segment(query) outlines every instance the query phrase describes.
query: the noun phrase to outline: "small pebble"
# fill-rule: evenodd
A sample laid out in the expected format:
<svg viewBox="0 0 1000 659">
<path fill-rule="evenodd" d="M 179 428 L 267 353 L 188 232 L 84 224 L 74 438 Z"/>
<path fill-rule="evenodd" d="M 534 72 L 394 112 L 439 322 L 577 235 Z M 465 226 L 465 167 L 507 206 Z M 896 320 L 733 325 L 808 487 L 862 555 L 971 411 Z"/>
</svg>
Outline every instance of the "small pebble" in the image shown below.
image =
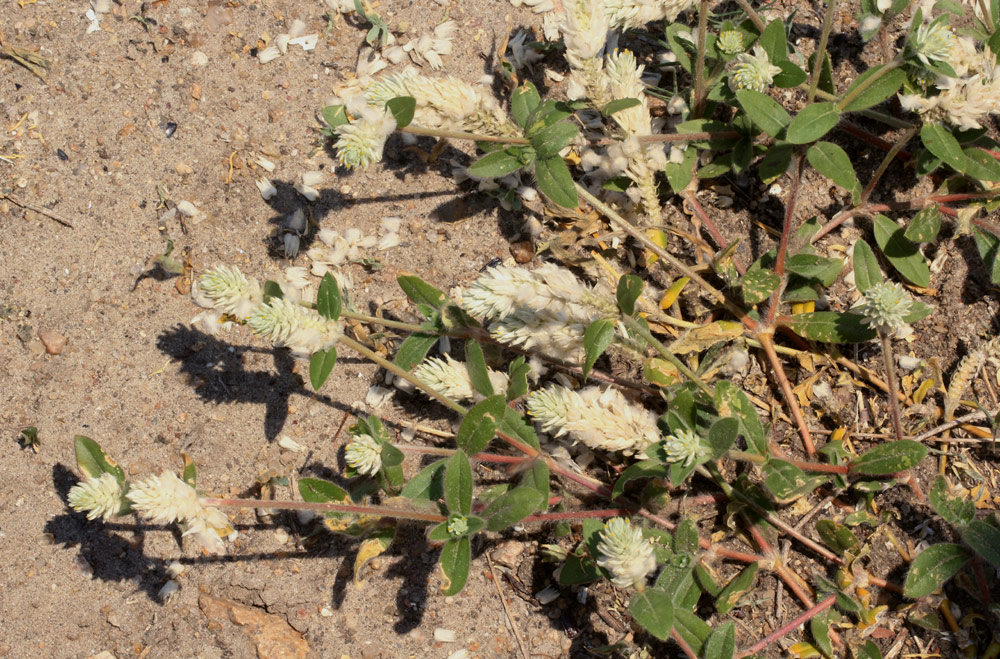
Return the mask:
<svg viewBox="0 0 1000 659">
<path fill-rule="evenodd" d="M 58 156 L 60 160 L 67 161 L 69 160 L 68 155 L 61 149 L 57 149 L 57 156 Z"/>
<path fill-rule="evenodd" d="M 274 533 L 274 537 L 275 541 L 279 544 L 286 544 L 288 541 L 290 536 L 287 530 L 283 528 L 278 528 Z"/>
<path fill-rule="evenodd" d="M 453 630 L 442 628 L 435 628 L 434 633 L 434 639 L 439 642 L 450 643 L 457 641 L 457 633 Z"/>
<path fill-rule="evenodd" d="M 39 331 L 39 338 L 42 342 L 47 353 L 51 355 L 58 355 L 63 351 L 67 343 L 67 338 L 58 332 L 48 329 Z"/>
<path fill-rule="evenodd" d="M 511 244 L 510 249 L 511 254 L 517 263 L 521 264 L 530 262 L 534 257 L 535 253 L 533 244 L 529 241 L 521 241 Z"/>
<path fill-rule="evenodd" d="M 167 123 L 164 127 L 164 133 L 167 138 L 171 138 L 175 133 L 178 127 L 177 123 L 171 121 Z"/>
</svg>

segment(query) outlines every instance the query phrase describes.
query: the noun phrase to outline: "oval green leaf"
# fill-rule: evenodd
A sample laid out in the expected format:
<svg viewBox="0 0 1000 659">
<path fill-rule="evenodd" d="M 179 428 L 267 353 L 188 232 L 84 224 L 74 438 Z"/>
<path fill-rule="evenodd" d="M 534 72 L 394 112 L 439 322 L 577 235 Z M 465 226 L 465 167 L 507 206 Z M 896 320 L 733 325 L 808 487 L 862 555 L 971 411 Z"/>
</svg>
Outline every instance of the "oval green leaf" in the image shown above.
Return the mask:
<svg viewBox="0 0 1000 659">
<path fill-rule="evenodd" d="M 947 543 L 941 543 L 930 546 L 918 555 L 911 565 L 904 584 L 904 596 L 914 599 L 924 597 L 939 589 L 943 584 L 960 571 L 970 557 L 966 549 L 958 545 Z"/>
<path fill-rule="evenodd" d="M 805 144 L 820 139 L 836 126 L 840 117 L 840 113 L 835 104 L 827 102 L 809 104 L 794 117 L 788 127 L 786 134 L 786 140 L 793 144 Z"/>
<path fill-rule="evenodd" d="M 890 475 L 912 468 L 920 462 L 927 454 L 928 450 L 925 445 L 911 440 L 901 440 L 887 443 L 877 446 L 850 463 L 849 468 L 850 473 L 875 476 Z"/>
</svg>

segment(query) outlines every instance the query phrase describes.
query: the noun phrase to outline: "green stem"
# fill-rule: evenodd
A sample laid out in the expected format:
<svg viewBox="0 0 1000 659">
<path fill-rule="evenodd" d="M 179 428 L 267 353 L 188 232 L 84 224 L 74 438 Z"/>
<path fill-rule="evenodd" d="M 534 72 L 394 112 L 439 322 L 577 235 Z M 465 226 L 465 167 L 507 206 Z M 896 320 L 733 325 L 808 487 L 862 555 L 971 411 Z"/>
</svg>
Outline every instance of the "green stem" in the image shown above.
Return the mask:
<svg viewBox="0 0 1000 659">
<path fill-rule="evenodd" d="M 701 115 L 705 92 L 705 79 L 704 75 L 709 5 L 708 0 L 701 0 L 698 17 L 698 38 L 695 71 L 695 81 L 691 114 L 691 118 L 698 119 Z"/>
<path fill-rule="evenodd" d="M 870 197 L 875 187 L 889 166 L 894 160 L 899 152 L 916 134 L 920 128 L 914 127 L 907 130 L 904 134 L 891 148 L 887 153 L 869 182 L 864 189 L 860 197 L 859 207 L 865 205 Z"/>
<path fill-rule="evenodd" d="M 399 377 L 409 382 L 456 413 L 464 416 L 467 412 L 466 408 L 426 384 L 398 366 L 382 357 L 362 344 L 346 336 L 342 336 L 338 341 Z"/>
<path fill-rule="evenodd" d="M 815 59 L 809 83 L 807 98 L 807 104 L 813 102 L 816 92 L 820 75 L 826 58 L 826 50 L 831 29 L 836 0 L 828 0 L 826 11 L 824 17 L 821 38 L 815 53 Z"/>
<path fill-rule="evenodd" d="M 502 136 L 484 135 L 462 131 L 453 131 L 421 127 L 412 124 L 402 128 L 396 129 L 403 132 L 417 135 L 485 142 L 495 142 L 525 145 L 531 143 L 527 139 L 514 136 Z"/>
<path fill-rule="evenodd" d="M 417 325 L 363 314 L 344 309 L 341 312 L 341 317 L 354 319 L 363 322 L 380 325 L 385 327 L 407 331 L 414 333 L 427 333 L 428 330 Z"/>
<path fill-rule="evenodd" d="M 714 391 L 694 372 L 670 351 L 666 346 L 653 336 L 651 332 L 634 318 L 623 314 L 622 319 L 629 331 L 638 335 L 642 338 L 681 373 L 708 395 L 714 399 Z"/>
<path fill-rule="evenodd" d="M 519 464 L 527 461 L 533 458 L 525 456 L 516 456 L 487 453 L 478 453 L 468 456 L 470 461 L 510 464 Z M 394 447 L 402 451 L 411 453 L 449 457 L 455 454 L 457 450 L 438 447 L 416 446 L 416 445 L 393 443 Z"/>
<path fill-rule="evenodd" d="M 269 509 L 281 509 L 310 510 L 322 512 L 338 512 L 397 518 L 436 523 L 444 522 L 446 518 L 440 515 L 400 509 L 386 506 L 372 505 L 363 506 L 359 505 L 340 504 L 328 502 L 313 502 L 281 500 L 205 498 L 201 500 L 205 506 Z"/>
<path fill-rule="evenodd" d="M 755 326 L 755 322 L 747 316 L 745 311 L 730 302 L 722 292 L 710 284 L 691 268 L 666 251 L 611 208 L 578 183 L 575 183 L 578 195 L 595 209 L 606 217 L 616 226 L 661 258 L 661 262 L 667 263 L 689 278 L 704 290 L 709 296 L 747 324 Z"/>
<path fill-rule="evenodd" d="M 869 87 L 886 74 L 903 64 L 902 58 L 897 57 L 853 89 L 837 104 L 837 108 L 841 111 L 863 92 Z"/>
</svg>

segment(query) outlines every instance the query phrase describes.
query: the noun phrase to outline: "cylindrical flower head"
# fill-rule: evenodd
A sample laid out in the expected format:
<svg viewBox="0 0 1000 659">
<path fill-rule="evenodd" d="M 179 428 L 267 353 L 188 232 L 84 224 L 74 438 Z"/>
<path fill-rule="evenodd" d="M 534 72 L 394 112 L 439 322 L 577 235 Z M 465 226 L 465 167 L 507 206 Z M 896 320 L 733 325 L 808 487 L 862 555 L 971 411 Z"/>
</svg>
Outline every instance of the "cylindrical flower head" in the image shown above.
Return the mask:
<svg viewBox="0 0 1000 659">
<path fill-rule="evenodd" d="M 616 517 L 609 520 L 600 533 L 598 565 L 610 573 L 612 583 L 621 588 L 625 588 L 634 586 L 640 590 L 644 588 L 646 576 L 657 566 L 652 543 L 643 537 L 640 528 L 635 527 L 625 518 Z"/>
<path fill-rule="evenodd" d="M 365 108 L 364 112 L 355 122 L 338 126 L 335 131 L 339 137 L 335 145 L 339 162 L 344 166 L 350 168 L 366 168 L 372 164 L 381 160 L 386 139 L 396 128 L 396 123 L 391 113 L 387 111 L 379 111 L 372 108 Z"/>
<path fill-rule="evenodd" d="M 557 436 L 568 435 L 592 449 L 601 449 L 607 451 L 622 451 L 626 456 L 635 454 L 645 459 L 645 451 L 650 445 L 659 441 L 660 437 L 655 414 L 643 408 L 628 403 L 618 389 L 610 388 L 603 391 L 598 387 L 589 387 L 577 392 L 558 384 L 530 394 L 527 405 L 529 413 L 541 426 L 543 430 Z"/>
<path fill-rule="evenodd" d="M 767 53 L 759 46 L 754 46 L 753 54 L 743 53 L 738 54 L 734 60 L 729 72 L 730 85 L 734 90 L 749 89 L 760 92 L 766 91 L 773 83 L 773 76 L 781 72 L 781 68 L 771 64 Z"/>
<path fill-rule="evenodd" d="M 651 22 L 665 19 L 672 22 L 682 12 L 688 9 L 694 4 L 693 0 L 605 0 L 605 12 L 612 28 L 623 30 L 639 28 Z"/>
<path fill-rule="evenodd" d="M 743 35 L 737 30 L 725 30 L 720 33 L 718 43 L 719 49 L 726 54 L 733 55 L 743 52 L 744 48 Z"/>
<path fill-rule="evenodd" d="M 378 473 L 382 465 L 381 457 L 382 447 L 378 440 L 366 434 L 358 434 L 347 446 L 345 452 L 345 460 L 347 464 L 361 474 L 373 476 Z"/>
<path fill-rule="evenodd" d="M 335 344 L 343 334 L 340 323 L 320 316 L 318 312 L 286 299 L 272 298 L 267 302 L 260 305 L 247 319 L 247 323 L 254 332 L 268 338 L 276 347 L 289 347 L 297 357 L 304 358 L 320 350 L 327 350 Z"/>
<path fill-rule="evenodd" d="M 599 56 L 604 47 L 610 25 L 601 0 L 563 0 L 563 13 L 559 28 L 563 36 L 566 49 L 565 57 L 572 68 L 581 68 L 584 61 Z"/>
<path fill-rule="evenodd" d="M 133 509 L 143 518 L 154 523 L 163 524 L 178 522 L 185 526 L 184 535 L 192 535 L 199 544 L 209 552 L 219 554 L 225 550 L 219 535 L 231 532 L 227 517 L 216 508 L 205 506 L 195 490 L 171 472 L 165 471 L 159 476 L 153 476 L 133 484 L 126 497 L 132 501 Z"/>
<path fill-rule="evenodd" d="M 123 490 L 117 479 L 111 473 L 104 473 L 98 478 L 89 478 L 85 481 L 77 484 L 70 489 L 68 496 L 70 506 L 78 512 L 87 512 L 87 520 L 93 520 L 100 517 L 107 521 L 117 514 L 124 504 L 123 495 Z"/>
<path fill-rule="evenodd" d="M 888 332 L 895 333 L 907 325 L 905 318 L 912 310 L 913 301 L 911 297 L 900 284 L 893 282 L 882 282 L 874 285 L 865 292 L 864 301 L 858 310 L 865 316 L 865 321 L 880 332 Z"/>
<path fill-rule="evenodd" d="M 456 401 L 481 401 L 484 397 L 474 389 L 466 365 L 454 359 L 449 355 L 445 355 L 444 359 L 433 357 L 427 358 L 413 371 L 413 375 L 435 390 Z M 488 368 L 488 375 L 495 392 L 500 393 L 506 391 L 508 384 L 508 377 L 504 373 Z"/>
<path fill-rule="evenodd" d="M 240 319 L 245 319 L 262 300 L 262 292 L 259 284 L 255 279 L 248 280 L 236 266 L 219 266 L 201 275 L 198 281 L 199 292 L 202 296 L 212 301 L 215 307 L 225 313 Z"/>
</svg>

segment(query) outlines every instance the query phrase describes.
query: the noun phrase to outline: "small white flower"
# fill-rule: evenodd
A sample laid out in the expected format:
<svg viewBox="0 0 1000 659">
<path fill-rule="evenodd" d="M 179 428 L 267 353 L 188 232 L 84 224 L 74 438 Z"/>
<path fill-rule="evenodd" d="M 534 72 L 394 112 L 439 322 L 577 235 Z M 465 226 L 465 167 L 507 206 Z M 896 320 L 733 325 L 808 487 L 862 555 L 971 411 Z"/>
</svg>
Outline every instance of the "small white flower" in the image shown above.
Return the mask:
<svg viewBox="0 0 1000 659">
<path fill-rule="evenodd" d="M 905 318 L 912 310 L 913 302 L 911 297 L 900 284 L 893 282 L 882 282 L 874 285 L 865 292 L 862 305 L 858 308 L 859 312 L 865 316 L 865 321 L 880 332 L 887 332 L 896 333 L 907 325 Z"/>
<path fill-rule="evenodd" d="M 93 520 L 100 517 L 107 521 L 117 514 L 124 504 L 123 490 L 117 479 L 111 473 L 104 473 L 98 478 L 89 478 L 85 481 L 79 483 L 71 488 L 68 495 L 68 500 L 71 507 L 78 512 L 87 512 L 87 520 Z"/>
<path fill-rule="evenodd" d="M 643 537 L 640 528 L 635 527 L 625 518 L 616 517 L 609 520 L 600 534 L 600 541 L 598 545 L 599 556 L 596 563 L 610 573 L 612 583 L 620 588 L 635 587 L 640 590 L 644 589 L 646 576 L 657 566 L 652 543 Z"/>
<path fill-rule="evenodd" d="M 382 446 L 376 439 L 366 434 L 358 434 L 347 446 L 345 452 L 345 460 L 347 464 L 361 474 L 373 476 L 378 473 L 382 465 L 381 456 Z"/>
<path fill-rule="evenodd" d="M 262 299 L 262 292 L 259 284 L 255 279 L 248 280 L 236 266 L 219 266 L 201 275 L 198 281 L 200 295 L 212 301 L 215 308 L 240 319 L 246 318 Z"/>
<path fill-rule="evenodd" d="M 453 514 L 448 520 L 446 528 L 449 534 L 454 537 L 459 537 L 465 535 L 468 530 L 468 521 L 465 516 L 458 514 Z"/>
<path fill-rule="evenodd" d="M 730 86 L 735 89 L 748 89 L 763 92 L 773 84 L 773 76 L 781 72 L 781 68 L 771 64 L 767 52 L 759 46 L 755 46 L 752 55 L 747 53 L 741 53 L 737 55 L 729 72 Z"/>
<path fill-rule="evenodd" d="M 664 444 L 666 451 L 666 461 L 672 463 L 681 463 L 686 467 L 690 467 L 705 451 L 697 434 L 684 428 L 664 438 Z"/>
<path fill-rule="evenodd" d="M 341 165 L 350 168 L 365 168 L 381 160 L 386 139 L 396 128 L 396 123 L 391 113 L 387 111 L 380 112 L 371 108 L 366 108 L 362 115 L 355 122 L 338 126 L 335 130 L 339 138 L 335 144 L 338 159 Z"/>
<path fill-rule="evenodd" d="M 132 501 L 133 509 L 143 518 L 156 524 L 167 524 L 179 521 L 184 527 L 183 536 L 191 535 L 203 548 L 211 553 L 220 554 L 224 552 L 224 546 L 220 536 L 228 535 L 232 530 L 227 517 L 216 508 L 205 506 L 195 489 L 170 472 L 166 471 L 159 476 L 153 476 L 133 484 L 126 496 Z"/>
<path fill-rule="evenodd" d="M 743 52 L 744 48 L 744 43 L 742 34 L 737 30 L 726 30 L 720 33 L 718 40 L 718 46 L 721 51 L 730 55 L 734 55 Z"/>
<path fill-rule="evenodd" d="M 913 35 L 909 45 L 920 60 L 926 65 L 930 65 L 930 61 L 943 61 L 947 59 L 957 41 L 956 36 L 948 24 L 940 18 L 929 24 L 923 24 L 919 26 Z"/>
</svg>

